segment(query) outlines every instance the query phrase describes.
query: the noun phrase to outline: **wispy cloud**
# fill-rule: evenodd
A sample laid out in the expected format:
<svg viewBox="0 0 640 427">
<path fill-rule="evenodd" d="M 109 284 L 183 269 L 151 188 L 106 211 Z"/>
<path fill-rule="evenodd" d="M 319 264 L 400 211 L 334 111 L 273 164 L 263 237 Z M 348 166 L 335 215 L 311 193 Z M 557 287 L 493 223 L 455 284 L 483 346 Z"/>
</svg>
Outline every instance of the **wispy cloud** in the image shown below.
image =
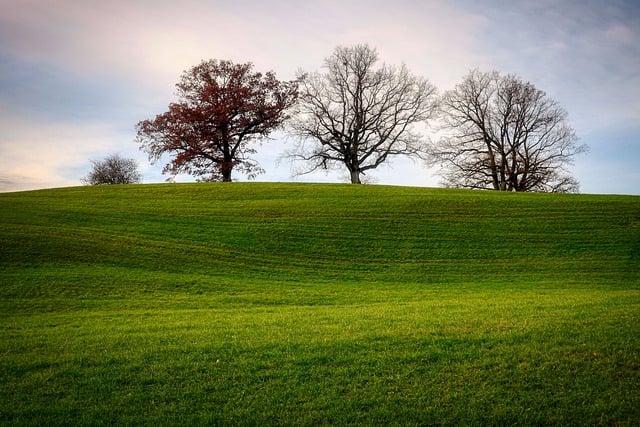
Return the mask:
<svg viewBox="0 0 640 427">
<path fill-rule="evenodd" d="M 519 1 L 508 2 L 495 0 L 482 3 L 482 9 L 476 2 L 464 1 L 464 5 L 480 13 L 486 9 L 489 2 L 492 13 L 490 21 L 478 34 L 486 43 L 483 51 L 494 65 L 505 72 L 514 72 L 532 81 L 560 101 L 570 112 L 577 126 L 586 131 L 596 130 L 602 127 L 640 121 L 640 13 L 636 2 L 614 1 L 610 2 L 590 1 L 575 2 L 570 0 Z"/>
</svg>

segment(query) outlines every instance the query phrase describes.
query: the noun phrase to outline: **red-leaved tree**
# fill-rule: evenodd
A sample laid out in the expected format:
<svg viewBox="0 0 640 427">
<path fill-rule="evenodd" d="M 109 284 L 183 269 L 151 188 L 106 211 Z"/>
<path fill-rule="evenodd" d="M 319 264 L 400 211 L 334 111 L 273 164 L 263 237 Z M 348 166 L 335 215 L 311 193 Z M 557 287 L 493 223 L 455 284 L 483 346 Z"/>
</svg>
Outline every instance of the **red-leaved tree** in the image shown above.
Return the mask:
<svg viewBox="0 0 640 427">
<path fill-rule="evenodd" d="M 177 86 L 178 102 L 171 103 L 167 112 L 158 115 L 152 120 L 144 120 L 137 124 L 137 141 L 154 164 L 165 154 L 172 155 L 170 160 L 165 166 L 162 172 L 171 174 L 186 173 L 196 176 L 200 181 L 231 181 L 232 170 L 240 170 L 252 178 L 264 170 L 249 156 L 257 152 L 250 144 L 265 138 L 274 130 L 280 127 L 288 117 L 287 110 L 295 103 L 297 96 L 297 81 L 279 81 L 273 72 L 262 73 L 254 72 L 252 63 L 236 64 L 230 61 L 208 60 L 184 72 Z"/>
</svg>

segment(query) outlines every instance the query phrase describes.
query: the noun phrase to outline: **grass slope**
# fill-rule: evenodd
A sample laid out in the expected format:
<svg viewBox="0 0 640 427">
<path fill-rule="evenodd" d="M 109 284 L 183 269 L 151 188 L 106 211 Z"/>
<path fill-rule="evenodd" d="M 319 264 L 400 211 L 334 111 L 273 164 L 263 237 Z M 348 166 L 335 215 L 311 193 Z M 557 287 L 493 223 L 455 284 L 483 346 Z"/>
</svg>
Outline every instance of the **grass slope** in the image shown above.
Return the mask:
<svg viewBox="0 0 640 427">
<path fill-rule="evenodd" d="M 3 425 L 198 424 L 401 424 L 490 424 L 635 425 L 640 418 L 640 198 L 628 196 L 521 194 L 375 186 L 233 183 L 86 187 L 0 194 L 0 421 Z"/>
</svg>

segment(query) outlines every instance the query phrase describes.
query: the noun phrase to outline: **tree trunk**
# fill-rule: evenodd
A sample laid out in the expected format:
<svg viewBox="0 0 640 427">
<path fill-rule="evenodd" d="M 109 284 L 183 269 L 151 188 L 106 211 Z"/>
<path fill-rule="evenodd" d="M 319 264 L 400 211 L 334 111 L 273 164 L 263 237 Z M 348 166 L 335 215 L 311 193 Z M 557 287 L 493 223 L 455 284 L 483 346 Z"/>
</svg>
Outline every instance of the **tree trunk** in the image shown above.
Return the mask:
<svg viewBox="0 0 640 427">
<path fill-rule="evenodd" d="M 360 175 L 360 171 L 358 170 L 352 170 L 354 171 L 350 171 L 350 176 L 352 185 L 353 184 L 361 184 Z"/>
<path fill-rule="evenodd" d="M 232 178 L 231 178 L 233 166 L 233 162 L 231 161 L 226 161 L 226 162 L 222 164 L 220 169 L 222 174 L 222 181 L 225 182 L 232 182 Z"/>
</svg>

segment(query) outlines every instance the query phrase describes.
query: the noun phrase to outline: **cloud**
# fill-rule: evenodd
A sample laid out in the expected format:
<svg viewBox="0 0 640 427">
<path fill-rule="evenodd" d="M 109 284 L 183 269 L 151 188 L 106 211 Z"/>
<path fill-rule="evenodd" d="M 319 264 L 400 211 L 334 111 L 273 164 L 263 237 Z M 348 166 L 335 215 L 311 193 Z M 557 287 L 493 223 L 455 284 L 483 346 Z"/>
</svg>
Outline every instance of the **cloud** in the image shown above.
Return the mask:
<svg viewBox="0 0 640 427">
<path fill-rule="evenodd" d="M 141 104 L 133 94 L 133 87 L 126 86 L 126 82 L 112 79 L 108 76 L 99 78 L 85 76 L 49 63 L 32 63 L 11 55 L 0 55 L 0 73 L 3 77 L 0 81 L 0 100 L 4 108 L 11 111 L 14 115 L 21 114 L 34 120 L 57 120 L 69 122 L 80 122 L 95 120 L 111 121 L 126 120 L 133 114 L 139 114 Z"/>
<path fill-rule="evenodd" d="M 640 120 L 640 20 L 637 7 L 625 1 L 603 2 L 595 0 L 576 2 L 569 0 L 547 0 L 532 2 L 521 1 L 507 2 L 495 0 L 478 4 L 463 0 L 463 5 L 479 14 L 489 8 L 492 12 L 486 26 L 476 34 L 485 42 L 484 53 L 499 71 L 513 72 L 534 83 L 567 108 L 579 133 L 596 131 L 611 126 L 623 126 Z"/>
<path fill-rule="evenodd" d="M 56 0 L 45 2 L 0 0 L 0 4 L 4 3 L 0 39 L 2 50 L 31 61 L 52 63 L 62 68 L 71 68 L 80 73 L 105 73 L 128 76 L 143 84 L 173 84 L 178 73 L 202 59 L 214 58 L 250 61 L 292 76 L 298 66 L 305 68 L 320 64 L 336 45 L 366 42 L 381 46 L 390 56 L 399 56 L 404 61 L 422 64 L 428 61 L 434 68 L 453 59 L 467 63 L 475 58 L 466 51 L 474 42 L 469 33 L 482 18 L 461 13 L 441 1 L 414 2 L 400 0 L 394 3 L 383 1 L 333 1 L 293 3 L 289 1 L 256 2 L 252 1 L 220 2 L 185 0 L 180 2 L 158 1 L 82 1 Z"/>
<path fill-rule="evenodd" d="M 368 43 L 378 49 L 381 59 L 390 64 L 406 63 L 411 72 L 428 78 L 442 90 L 450 89 L 473 67 L 516 73 L 547 92 L 568 110 L 572 124 L 589 144 L 606 144 L 599 137 L 617 127 L 637 136 L 640 110 L 640 15 L 634 2 L 621 0 L 573 2 L 569 0 L 512 1 L 490 0 L 480 3 L 469 0 L 395 0 L 323 0 L 314 2 L 235 0 L 128 1 L 0 0 L 0 120 L 4 133 L 0 138 L 0 150 L 14 160 L 0 159 L 5 171 L 11 163 L 11 175 L 40 186 L 69 185 L 85 173 L 89 160 L 115 151 L 142 160 L 146 182 L 161 180 L 160 165 L 149 168 L 134 142 L 134 124 L 164 111 L 174 97 L 174 86 L 182 71 L 205 59 L 213 58 L 254 63 L 257 71 L 274 70 L 281 79 L 292 79 L 298 69 L 318 70 L 335 46 Z M 422 166 L 398 161 L 399 170 L 388 166 L 375 172 L 380 183 L 398 182 L 420 184 L 426 180 Z M 281 143 L 265 143 L 257 156 L 268 172 L 257 179 L 290 180 L 286 161 L 277 166 L 274 159 L 285 149 Z M 43 149 L 49 157 L 38 164 L 32 151 Z M 6 189 L 8 177 L 0 177 Z"/>
<path fill-rule="evenodd" d="M 89 171 L 90 165 L 89 159 L 98 159 L 111 152 L 125 151 L 129 148 L 127 141 L 122 141 L 121 136 L 117 131 L 98 123 L 89 123 L 82 125 L 59 122 L 42 122 L 35 123 L 22 117 L 12 115 L 4 111 L 0 111 L 0 128 L 4 129 L 0 146 L 0 191 L 11 191 L 49 187 L 71 186 L 80 184 L 80 179 Z"/>
</svg>

